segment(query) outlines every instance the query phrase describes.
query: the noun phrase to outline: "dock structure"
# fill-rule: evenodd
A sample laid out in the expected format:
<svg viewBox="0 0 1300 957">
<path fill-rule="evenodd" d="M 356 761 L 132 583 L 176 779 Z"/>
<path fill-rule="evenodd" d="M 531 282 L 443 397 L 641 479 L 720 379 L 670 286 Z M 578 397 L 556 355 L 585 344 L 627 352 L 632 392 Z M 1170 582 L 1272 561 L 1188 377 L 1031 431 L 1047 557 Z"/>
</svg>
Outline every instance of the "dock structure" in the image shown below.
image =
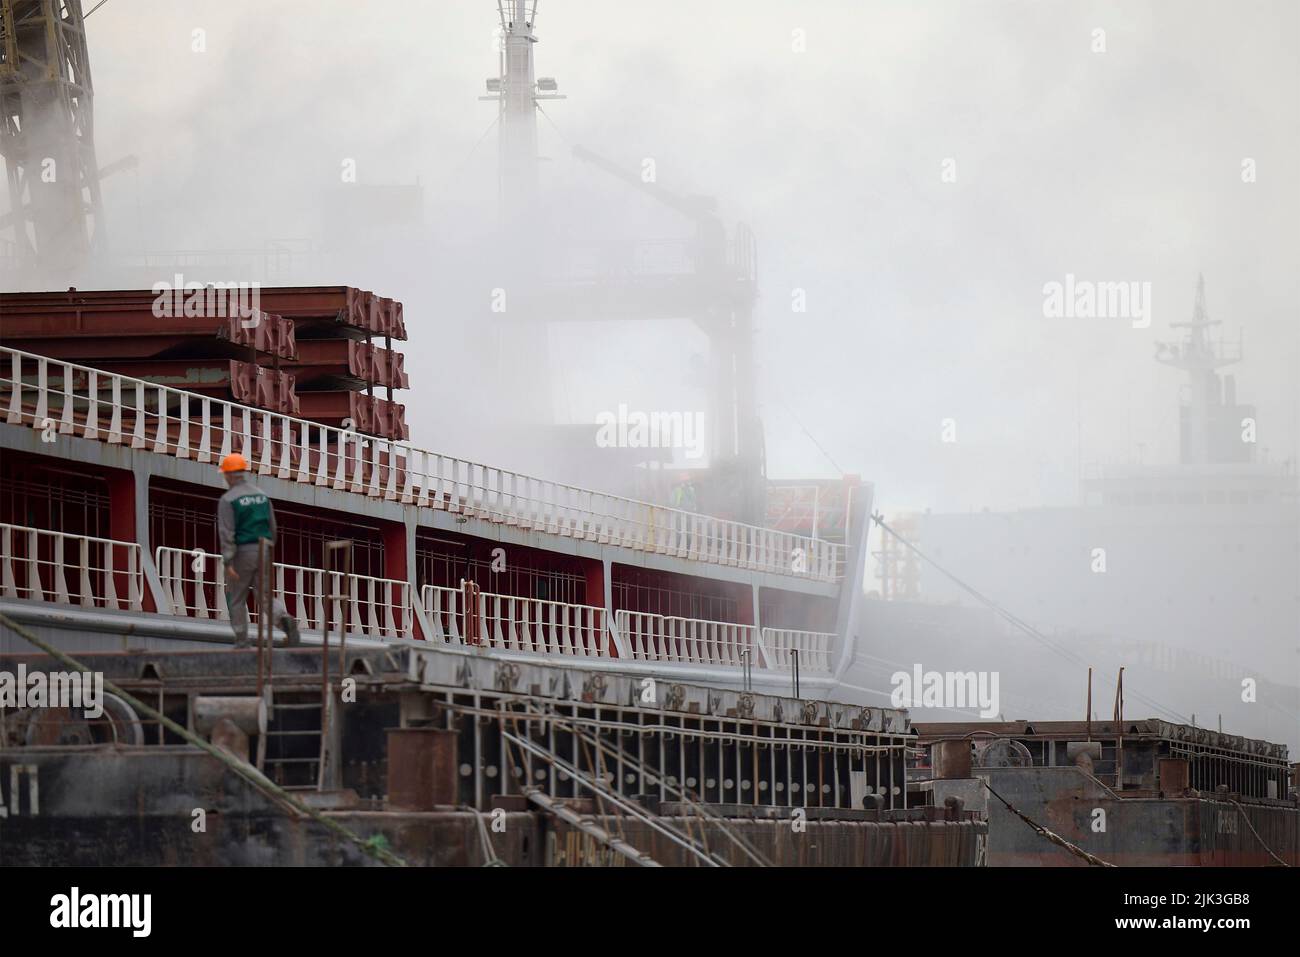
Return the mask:
<svg viewBox="0 0 1300 957">
<path fill-rule="evenodd" d="M 371 647 L 91 653 L 76 657 L 110 687 L 100 719 L 70 710 L 9 713 L 0 767 L 17 770 L 3 831 L 15 863 L 367 864 L 363 854 L 283 805 L 131 703 L 136 702 L 203 736 L 276 786 L 367 840 L 383 834 L 384 846 L 407 863 L 430 864 L 767 866 L 771 865 L 980 865 L 987 825 L 960 806 L 916 807 L 905 783 L 905 756 L 913 738 L 906 713 L 590 671 L 579 664 L 507 661 L 480 650 L 400 642 Z M 0 657 L 0 670 L 51 673 L 64 667 L 59 659 L 36 653 Z M 200 816 L 215 825 L 200 833 L 190 827 Z M 109 832 L 130 834 L 126 842 L 107 840 Z"/>
<path fill-rule="evenodd" d="M 989 823 L 989 866 L 1084 866 L 1096 859 L 1120 866 L 1300 866 L 1300 808 L 1287 746 L 1156 719 L 1101 721 L 928 722 L 915 725 L 919 757 L 908 770 L 913 785 L 929 791 L 935 803 L 956 796 L 983 814 Z M 1035 825 L 1059 839 L 1045 841 Z"/>
</svg>

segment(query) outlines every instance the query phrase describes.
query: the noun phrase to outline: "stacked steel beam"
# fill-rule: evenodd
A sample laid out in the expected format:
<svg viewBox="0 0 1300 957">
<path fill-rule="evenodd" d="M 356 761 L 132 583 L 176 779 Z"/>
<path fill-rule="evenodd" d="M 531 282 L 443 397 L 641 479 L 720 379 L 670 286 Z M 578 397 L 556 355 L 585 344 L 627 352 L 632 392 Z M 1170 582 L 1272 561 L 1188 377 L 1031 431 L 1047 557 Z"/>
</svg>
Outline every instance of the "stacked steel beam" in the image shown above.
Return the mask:
<svg viewBox="0 0 1300 957">
<path fill-rule="evenodd" d="M 296 376 L 299 391 L 318 391 L 323 389 L 340 388 L 362 389 L 368 384 L 389 389 L 409 389 L 409 380 L 404 370 L 404 356 L 394 351 L 351 339 L 306 339 L 299 342 L 297 359 L 285 367 Z"/>
<path fill-rule="evenodd" d="M 330 287 L 273 287 L 260 289 L 260 306 L 266 310 L 294 319 L 305 338 L 330 338 L 373 335 L 399 340 L 407 339 L 402 303 L 366 291 L 344 286 Z"/>
<path fill-rule="evenodd" d="M 175 309 L 152 290 L 69 291 L 64 292 L 0 294 L 0 340 L 5 346 L 285 414 L 299 413 L 292 374 L 280 366 L 297 358 L 297 348 L 293 321 L 255 310 L 244 316 L 223 297 L 219 308 L 197 297 L 191 310 Z"/>
<path fill-rule="evenodd" d="M 409 387 L 401 354 L 391 349 L 392 339 L 406 339 L 401 303 L 350 287 L 293 287 L 256 290 L 257 310 L 241 313 L 223 299 L 214 310 L 212 291 L 194 288 L 194 308 L 186 308 L 191 289 L 165 300 L 151 290 L 80 291 L 0 294 L 0 341 L 6 346 L 168 386 L 388 438 L 409 438 L 402 405 L 392 401 L 392 390 Z M 387 389 L 387 400 L 374 395 L 376 388 Z M 370 342 L 382 337 L 383 347 Z"/>
<path fill-rule="evenodd" d="M 392 349 L 392 340 L 406 340 L 402 303 L 352 287 L 273 287 L 260 289 L 260 307 L 294 321 L 300 355 L 290 366 L 295 376 L 303 416 L 327 424 L 349 427 L 359 432 L 391 438 L 409 438 L 404 406 L 392 400 L 393 390 L 409 388 L 401 354 Z M 375 395 L 378 387 L 387 390 L 387 399 Z"/>
<path fill-rule="evenodd" d="M 134 358 L 168 358 L 193 356 L 247 357 L 251 351 L 290 360 L 296 356 L 295 323 L 278 316 L 265 314 L 218 316 L 159 315 L 155 309 L 157 296 L 149 291 L 106 291 L 84 292 L 73 289 L 60 293 L 0 293 L 0 336 L 8 347 L 31 351 L 70 361 Z"/>
</svg>

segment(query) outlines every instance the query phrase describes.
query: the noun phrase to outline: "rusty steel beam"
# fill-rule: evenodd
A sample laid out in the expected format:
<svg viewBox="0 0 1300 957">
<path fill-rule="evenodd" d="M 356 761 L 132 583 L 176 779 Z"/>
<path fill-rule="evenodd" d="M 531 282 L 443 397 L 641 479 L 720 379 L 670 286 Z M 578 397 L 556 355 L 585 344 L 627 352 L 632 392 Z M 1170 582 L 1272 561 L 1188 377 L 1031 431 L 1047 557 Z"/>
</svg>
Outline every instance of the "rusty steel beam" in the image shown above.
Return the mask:
<svg viewBox="0 0 1300 957">
<path fill-rule="evenodd" d="M 250 346 L 245 335 L 229 338 L 230 330 L 222 329 L 220 334 L 212 336 L 132 335 L 76 336 L 72 338 L 20 338 L 0 335 L 0 346 L 61 360 L 91 364 L 107 360 L 222 359 L 249 358 Z M 291 361 L 291 356 L 277 355 L 267 348 L 269 337 L 255 336 L 253 350 L 266 365 L 273 365 L 276 358 Z"/>
<path fill-rule="evenodd" d="M 132 293 L 137 298 L 98 302 L 53 298 L 38 302 L 31 299 L 32 294 L 0 294 L 0 339 L 6 346 L 65 359 L 154 357 L 178 349 L 194 347 L 194 340 L 207 340 L 250 349 L 287 360 L 297 358 L 295 323 L 265 311 L 249 319 L 236 316 L 156 316 L 150 293 Z M 54 297 L 64 297 L 68 294 L 50 294 Z"/>
<path fill-rule="evenodd" d="M 22 338 L 0 335 L 0 345 L 21 351 L 49 357 L 53 359 L 94 365 L 101 360 L 168 358 L 178 354 L 196 350 L 195 339 L 170 336 L 81 336 L 74 338 Z M 206 358 L 234 358 L 248 355 L 247 347 L 233 344 L 228 340 L 213 337 L 197 339 L 203 344 L 200 350 Z"/>
<path fill-rule="evenodd" d="M 321 391 L 298 393 L 301 417 L 327 425 L 350 429 L 359 433 L 395 439 L 409 439 L 409 431 L 404 416 L 404 405 L 369 396 L 353 391 Z"/>
<path fill-rule="evenodd" d="M 261 308 L 295 319 L 304 338 L 326 338 L 348 333 L 384 336 L 391 339 L 406 340 L 402 303 L 376 295 L 371 292 L 345 286 L 329 287 L 269 287 L 259 289 Z"/>
<path fill-rule="evenodd" d="M 298 343 L 298 360 L 284 366 L 285 371 L 292 372 L 297 378 L 299 388 L 305 391 L 316 383 L 325 383 L 320 387 L 328 389 L 343 379 L 344 388 L 357 388 L 367 385 L 379 386 L 391 389 L 409 389 L 409 379 L 404 370 L 404 357 L 401 353 L 351 339 L 309 339 Z"/>
<path fill-rule="evenodd" d="M 381 334 L 393 339 L 406 340 L 407 334 L 404 322 L 404 308 L 401 302 L 390 298 L 375 296 L 372 301 L 371 310 L 371 331 Z"/>
<path fill-rule="evenodd" d="M 95 367 L 114 374 L 122 375 L 196 394 L 229 401 L 280 414 L 299 415 L 299 406 L 292 375 L 237 360 L 136 360 L 95 362 Z M 73 369 L 71 389 L 83 391 L 88 388 L 89 372 Z M 66 388 L 62 367 L 52 366 L 49 373 L 51 388 L 62 389 Z M 101 378 L 98 390 L 103 400 L 108 401 L 111 396 L 111 386 Z"/>
</svg>

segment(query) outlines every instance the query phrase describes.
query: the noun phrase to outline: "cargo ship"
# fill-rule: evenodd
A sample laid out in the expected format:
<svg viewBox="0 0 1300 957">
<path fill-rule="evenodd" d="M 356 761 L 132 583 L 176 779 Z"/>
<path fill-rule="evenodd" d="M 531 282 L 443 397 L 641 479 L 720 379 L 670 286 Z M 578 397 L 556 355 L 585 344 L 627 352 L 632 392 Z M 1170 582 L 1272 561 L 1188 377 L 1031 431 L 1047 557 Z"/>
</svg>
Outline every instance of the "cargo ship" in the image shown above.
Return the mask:
<svg viewBox="0 0 1300 957">
<path fill-rule="evenodd" d="M 589 436 L 570 446 L 544 430 L 542 451 L 566 450 L 552 470 L 520 470 L 413 443 L 405 412 L 420 402 L 399 343 L 431 348 L 394 288 L 387 295 L 348 285 L 225 285 L 167 277 L 133 288 L 3 292 L 0 310 L 0 676 L 46 676 L 65 690 L 84 674 L 104 688 L 94 701 L 0 701 L 0 838 L 6 864 L 732 866 L 797 865 L 978 867 L 1007 860 L 991 853 L 997 821 L 978 764 L 926 780 L 927 739 L 907 712 L 845 680 L 891 640 L 871 628 L 866 592 L 874 489 L 858 479 L 767 481 L 749 357 L 756 268 L 752 234 L 739 226 L 728 236 L 709 203 L 655 187 L 644 190 L 694 223 L 686 271 L 649 275 L 601 266 L 594 277 L 528 284 L 510 331 L 517 346 L 537 336 L 517 315 L 692 317 L 712 338 L 716 422 L 707 470 L 669 479 L 670 469 L 630 469 L 601 489 L 557 475 L 592 453 Z M 0 91 L 18 110 L 61 102 L 82 175 L 27 194 L 41 147 L 13 126 L 2 140 L 17 196 L 17 255 L 64 267 L 95 245 L 88 219 L 70 237 L 62 213 L 97 208 L 99 176 L 88 135 L 89 85 L 81 5 L 1 0 Z M 302 631 L 301 645 L 287 647 L 254 602 L 255 647 L 235 649 L 217 531 L 218 463 L 238 452 L 276 508 L 277 537 L 266 545 L 262 591 L 281 600 Z M 503 198 L 517 212 L 529 209 L 535 189 L 535 107 L 556 85 L 533 74 L 533 5 L 518 0 L 501 8 L 501 72 L 487 86 L 502 115 Z M 1295 813 L 1283 751 L 1264 754 L 1272 790 L 1229 793 Z M 46 54 L 62 68 L 38 77 L 20 68 L 51 35 L 63 38 Z M 1295 857 L 1295 833 L 1267 830 L 1277 854 Z M 1171 845 L 1179 863 L 1223 863 Z M 579 157 L 627 179 L 589 150 Z M 1244 845 L 1240 862 L 1265 863 Z"/>
<path fill-rule="evenodd" d="M 843 515 L 851 543 L 841 543 L 548 481 L 417 447 L 405 439 L 399 412 L 363 418 L 367 431 L 293 414 L 292 374 L 274 367 L 300 368 L 302 331 L 324 327 L 401 340 L 400 307 L 360 289 L 263 289 L 261 302 L 280 311 L 248 318 L 189 319 L 185 334 L 164 343 L 149 291 L 2 294 L 3 508 L 0 545 L 5 668 L 12 674 L 62 671 L 52 653 L 69 654 L 113 685 L 102 716 L 73 708 L 7 709 L 3 760 L 9 813 L 3 824 L 7 863 L 106 862 L 114 844 L 82 839 L 129 815 L 144 837 L 133 861 L 309 863 L 352 859 L 326 835 L 304 843 L 294 829 L 320 826 L 283 809 L 165 723 L 216 740 L 283 794 L 306 793 L 331 816 L 383 834 L 400 853 L 426 863 L 474 863 L 478 854 L 516 862 L 750 863 L 979 864 L 985 827 L 972 813 L 918 805 L 907 789 L 905 757 L 913 740 L 905 711 L 836 702 L 832 690 L 854 655 L 853 620 L 860 611 L 870 486 L 859 486 Z M 303 648 L 285 648 L 264 628 L 257 651 L 234 650 L 215 520 L 222 457 L 241 452 L 278 511 L 269 585 L 303 629 Z M 262 836 L 193 846 L 177 803 Z M 511 849 L 477 850 L 481 814 L 524 814 Z M 621 857 L 608 815 L 642 821 L 647 839 Z M 235 370 L 200 390 L 171 384 L 176 366 Z M 344 335 L 332 342 L 338 364 L 379 351 Z M 246 350 L 258 372 L 244 378 L 227 349 Z M 368 396 L 360 391 L 336 407 L 364 410 Z M 86 356 L 101 344 L 132 357 Z M 391 355 L 359 371 L 397 368 Z M 562 822 L 542 839 L 537 820 Z M 276 385 L 256 387 L 268 366 Z M 150 330 L 141 347 L 131 330 Z"/>
</svg>

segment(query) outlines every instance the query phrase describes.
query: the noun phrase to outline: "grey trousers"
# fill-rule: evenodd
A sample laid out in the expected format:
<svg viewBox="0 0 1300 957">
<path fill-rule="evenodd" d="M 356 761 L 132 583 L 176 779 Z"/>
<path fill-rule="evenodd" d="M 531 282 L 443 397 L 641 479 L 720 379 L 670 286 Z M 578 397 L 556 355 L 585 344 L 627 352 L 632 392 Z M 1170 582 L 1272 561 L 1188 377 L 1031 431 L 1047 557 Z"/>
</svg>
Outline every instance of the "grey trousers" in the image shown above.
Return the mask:
<svg viewBox="0 0 1300 957">
<path fill-rule="evenodd" d="M 226 598 L 232 627 L 237 644 L 248 644 L 249 617 L 247 599 L 251 590 L 256 594 L 259 566 L 259 546 L 255 544 L 237 546 L 232 565 L 238 576 L 233 580 L 228 577 L 224 580 Z M 272 610 L 272 621 L 283 629 L 285 620 L 289 618 L 286 606 L 279 598 L 273 597 Z M 270 570 L 268 587 L 274 597 L 274 573 Z M 255 602 L 259 600 L 255 595 Z"/>
</svg>

